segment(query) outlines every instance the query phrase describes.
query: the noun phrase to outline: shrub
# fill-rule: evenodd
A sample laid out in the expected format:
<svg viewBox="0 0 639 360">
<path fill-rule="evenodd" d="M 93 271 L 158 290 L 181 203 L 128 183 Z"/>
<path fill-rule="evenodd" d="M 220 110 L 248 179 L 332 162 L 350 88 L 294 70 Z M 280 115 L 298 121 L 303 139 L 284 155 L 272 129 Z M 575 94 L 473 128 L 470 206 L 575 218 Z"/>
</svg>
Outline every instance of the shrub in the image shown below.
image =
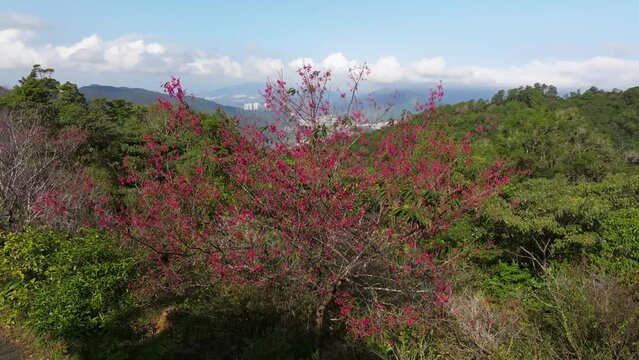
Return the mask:
<svg viewBox="0 0 639 360">
<path fill-rule="evenodd" d="M 516 296 L 526 289 L 539 287 L 539 283 L 531 274 L 514 262 L 510 264 L 499 261 L 493 270 L 493 274 L 483 283 L 483 287 L 487 290 L 488 294 L 500 300 L 510 299 Z"/>
<path fill-rule="evenodd" d="M 638 176 L 613 175 L 598 183 L 580 182 L 571 185 L 565 178 L 545 179 L 532 179 L 507 187 L 503 192 L 503 196 L 488 203 L 482 211 L 488 230 L 487 237 L 492 238 L 497 246 L 506 250 L 511 260 L 519 262 L 526 258 L 535 264 L 558 260 L 564 260 L 577 262 L 587 259 L 594 259 L 605 257 L 614 269 L 614 262 L 621 262 L 620 258 L 629 258 L 623 266 L 629 269 L 636 258 L 636 231 L 637 215 L 635 210 L 638 206 L 639 180 Z"/>
<path fill-rule="evenodd" d="M 98 341 L 122 326 L 122 320 L 132 305 L 128 292 L 128 283 L 134 274 L 134 259 L 116 247 L 116 240 L 94 230 L 86 230 L 75 236 L 53 231 L 27 228 L 24 232 L 0 234 L 0 306 L 12 313 L 11 320 L 20 320 L 44 335 L 65 340 L 73 347 L 82 347 L 88 342 Z"/>
<path fill-rule="evenodd" d="M 594 272 L 589 272 L 577 267 L 556 266 L 546 269 L 544 286 L 536 295 L 533 305 L 539 311 L 530 315 L 536 319 L 535 324 L 542 332 L 547 341 L 561 358 L 595 359 L 600 358 L 634 358 L 639 350 L 639 308 L 636 291 L 623 287 L 615 280 Z"/>
<path fill-rule="evenodd" d="M 612 212 L 603 225 L 602 234 L 603 234 L 602 251 L 596 255 L 596 262 L 612 273 L 620 276 L 625 281 L 636 285 L 639 280 L 639 209 L 635 208 L 623 209 Z"/>
</svg>

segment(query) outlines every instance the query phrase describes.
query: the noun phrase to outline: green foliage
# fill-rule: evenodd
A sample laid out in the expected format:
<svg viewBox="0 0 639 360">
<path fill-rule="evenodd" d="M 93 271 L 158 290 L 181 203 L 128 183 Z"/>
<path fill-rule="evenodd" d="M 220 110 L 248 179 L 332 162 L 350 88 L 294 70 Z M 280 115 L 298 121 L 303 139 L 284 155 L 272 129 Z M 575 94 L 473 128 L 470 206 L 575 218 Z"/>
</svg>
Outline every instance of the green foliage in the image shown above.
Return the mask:
<svg viewBox="0 0 639 360">
<path fill-rule="evenodd" d="M 381 359 L 421 360 L 436 358 L 438 354 L 437 344 L 431 331 L 425 331 L 419 328 L 404 326 L 399 326 L 396 328 L 388 331 L 378 336 L 372 337 L 367 340 L 367 346 L 378 355 Z"/>
<path fill-rule="evenodd" d="M 0 251 L 0 305 L 14 314 L 13 319 L 22 321 L 45 336 L 66 340 L 72 347 L 82 348 L 88 341 L 97 342 L 127 327 L 122 321 L 131 309 L 131 299 L 128 295 L 128 285 L 134 275 L 134 259 L 119 249 L 115 240 L 97 231 L 87 230 L 75 236 L 44 230 L 37 230 L 28 228 L 24 232 L 1 234 L 2 247 Z"/>
<path fill-rule="evenodd" d="M 0 105 L 15 109 L 26 109 L 38 114 L 42 119 L 43 123 L 49 125 L 54 125 L 58 114 L 58 110 L 54 103 L 58 96 L 60 83 L 52 77 L 54 69 L 44 68 L 36 64 L 27 76 L 20 79 L 19 84 L 8 94 L 0 98 Z"/>
<path fill-rule="evenodd" d="M 54 103 L 57 108 L 58 116 L 57 122 L 61 127 L 70 126 L 77 126 L 86 115 L 87 109 L 87 103 L 83 94 L 78 91 L 77 85 L 67 82 L 58 86 L 58 96 Z"/>
<path fill-rule="evenodd" d="M 492 271 L 491 275 L 482 285 L 488 294 L 498 299 L 510 299 L 522 294 L 524 290 L 533 289 L 539 287 L 540 282 L 533 277 L 529 272 L 522 268 L 516 263 L 506 263 L 499 261 Z"/>
<path fill-rule="evenodd" d="M 581 95 L 569 97 L 566 101 L 567 106 L 576 106 L 590 125 L 591 124 L 594 130 L 606 134 L 618 144 L 621 149 L 625 151 L 634 150 L 639 150 L 639 98 L 637 95 L 637 87 L 630 88 L 623 92 L 616 90 L 609 92 L 599 90 L 592 88 Z"/>
<path fill-rule="evenodd" d="M 559 174 L 573 180 L 600 180 L 607 174 L 617 172 L 636 172 L 639 161 L 639 103 L 635 90 L 605 92 L 592 90 L 582 94 L 576 94 L 565 99 L 559 98 L 553 86 L 537 85 L 508 90 L 508 95 L 503 91 L 496 94 L 490 105 L 473 102 L 468 102 L 442 107 L 441 111 L 448 118 L 447 125 L 448 130 L 460 137 L 479 126 L 485 130 L 475 137 L 475 143 L 481 146 L 479 160 L 485 157 L 503 156 L 521 168 L 530 170 L 533 176 L 551 178 Z"/>
<path fill-rule="evenodd" d="M 532 179 L 508 187 L 500 198 L 495 199 L 487 205 L 482 213 L 483 218 L 489 228 L 489 237 L 495 240 L 497 245 L 518 256 L 512 259 L 519 261 L 524 258 L 545 264 L 548 260 L 575 260 L 598 257 L 604 247 L 612 247 L 617 251 L 630 251 L 620 249 L 624 241 L 613 240 L 614 236 L 606 227 L 606 222 L 618 216 L 617 210 L 628 209 L 636 209 L 639 205 L 639 176 L 610 176 L 600 183 L 583 183 L 571 184 L 564 178 L 548 179 Z M 615 258 L 617 262 L 623 260 Z"/>
<path fill-rule="evenodd" d="M 604 136 L 592 132 L 578 112 L 569 110 L 554 111 L 550 110 L 544 111 L 533 108 L 519 109 L 517 103 L 510 103 L 505 106 L 511 112 L 498 128 L 496 138 L 496 143 L 502 154 L 508 154 L 520 168 L 531 170 L 535 176 L 550 177 L 560 173 L 571 179 L 600 179 L 613 168 L 618 160 L 611 142 Z"/>
<path fill-rule="evenodd" d="M 149 129 L 142 120 L 146 113 L 146 109 L 140 108 L 122 100 L 111 100 L 97 99 L 88 104 L 85 115 L 78 118 L 74 125 L 85 131 L 88 137 L 88 145 L 85 155 L 85 162 L 112 170 L 117 167 L 125 156 L 138 156 L 142 151 L 142 135 Z"/>
<path fill-rule="evenodd" d="M 497 93 L 490 103 L 470 102 L 441 107 L 440 112 L 447 121 L 434 124 L 447 134 L 460 138 L 473 131 L 473 147 L 478 151 L 472 159 L 472 166 L 480 167 L 501 156 L 522 170 L 530 170 L 530 176 L 518 178 L 479 210 L 477 217 L 469 216 L 451 226 L 447 232 L 437 236 L 433 241 L 458 259 L 455 280 L 457 293 L 475 292 L 495 301 L 486 307 L 484 328 L 473 318 L 469 325 L 465 318 L 455 319 L 457 327 L 434 326 L 428 347 L 436 346 L 433 356 L 463 358 L 634 358 L 639 351 L 636 341 L 637 315 L 639 192 L 639 88 L 609 92 L 596 89 L 560 98 L 553 87 L 537 85 Z M 392 353 L 392 336 L 372 344 L 389 358 L 400 358 Z M 404 355 L 411 359 L 419 353 L 420 344 L 412 343 Z M 469 303 L 458 312 L 465 314 L 478 310 Z M 379 135 L 377 131 L 367 137 L 373 147 Z M 510 331 L 503 341 L 499 326 Z M 399 209 L 403 216 L 411 216 L 410 212 Z"/>
<path fill-rule="evenodd" d="M 602 229 L 602 238 L 601 251 L 594 255 L 596 262 L 605 269 L 619 276 L 624 281 L 634 285 L 639 284 L 639 207 L 622 209 L 611 212 L 603 224 Z"/>
<path fill-rule="evenodd" d="M 2 234 L 2 243 L 0 263 L 0 271 L 2 275 L 2 297 L 0 297 L 3 307 L 11 309 L 17 314 L 19 309 L 26 309 L 30 306 L 33 292 L 37 291 L 37 287 L 46 280 L 46 272 L 51 264 L 50 256 L 56 253 L 64 239 L 65 235 L 52 232 L 40 232 L 33 229 L 28 229 L 25 233 Z"/>
</svg>

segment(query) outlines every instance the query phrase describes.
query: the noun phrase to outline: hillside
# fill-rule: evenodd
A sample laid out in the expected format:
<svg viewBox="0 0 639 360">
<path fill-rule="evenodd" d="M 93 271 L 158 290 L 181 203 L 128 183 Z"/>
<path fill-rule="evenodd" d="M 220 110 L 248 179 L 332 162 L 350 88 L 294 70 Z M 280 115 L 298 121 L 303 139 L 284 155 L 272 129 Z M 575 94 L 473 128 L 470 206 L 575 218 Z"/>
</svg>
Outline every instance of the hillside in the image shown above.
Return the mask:
<svg viewBox="0 0 639 360">
<path fill-rule="evenodd" d="M 371 104 L 367 100 L 372 99 L 374 104 L 381 107 L 389 103 L 393 105 L 389 112 L 387 117 L 398 117 L 405 111 L 414 112 L 417 102 L 422 102 L 428 92 L 427 88 L 404 86 L 393 88 L 387 87 L 374 90 L 369 93 L 361 92 L 360 97 L 367 107 Z M 263 94 L 264 83 L 252 82 L 221 88 L 197 94 L 201 97 L 224 105 L 242 108 L 243 104 L 256 102 L 263 105 Z M 489 99 L 498 89 L 489 87 L 479 88 L 472 88 L 446 87 L 446 95 L 442 100 L 444 104 L 454 104 L 470 100 Z M 344 100 L 340 98 L 339 92 L 334 89 L 326 93 L 332 105 L 337 109 L 344 110 L 348 105 L 348 99 Z M 370 115 L 374 118 L 374 111 L 370 110 Z"/>
<path fill-rule="evenodd" d="M 264 137 L 238 126 L 256 120 L 258 112 L 240 112 L 240 122 L 222 112 L 191 114 L 178 105 L 169 113 L 152 106 L 131 105 L 154 102 L 161 94 L 145 90 L 94 86 L 87 102 L 74 84 L 57 82 L 46 69 L 36 68 L 0 102 L 0 130 L 0 165 L 0 203 L 0 312 L 12 311 L 16 320 L 10 331 L 26 329 L 43 338 L 60 342 L 60 348 L 79 359 L 146 358 L 155 359 L 215 357 L 226 359 L 319 358 L 370 359 L 403 341 L 409 354 L 424 355 L 423 344 L 447 358 L 633 359 L 639 349 L 639 237 L 639 87 L 609 91 L 593 88 L 560 96 L 554 86 L 539 84 L 499 91 L 490 96 L 411 114 L 363 135 L 343 121 L 345 131 L 333 131 L 325 124 L 291 123 L 297 143 L 287 141 L 285 127 L 263 126 Z M 285 91 L 268 100 L 281 105 L 280 116 L 294 105 Z M 414 93 L 399 94 L 398 103 L 425 102 Z M 300 119 L 309 119 L 316 106 L 305 101 Z M 17 353 L 0 335 L 0 355 Z M 362 115 L 356 108 L 344 120 Z M 94 99 L 99 96 L 130 101 Z M 308 94 L 308 86 L 294 93 Z"/>
<path fill-rule="evenodd" d="M 136 105 L 144 105 L 156 103 L 158 98 L 168 100 L 168 96 L 162 93 L 139 88 L 117 87 L 93 84 L 88 86 L 80 87 L 79 90 L 89 101 L 97 98 L 116 99 L 121 99 L 126 100 Z M 195 97 L 188 101 L 194 110 L 205 112 L 213 112 L 218 108 L 231 115 L 235 115 L 239 114 L 239 109 L 231 106 L 225 106 L 213 101 Z"/>
</svg>

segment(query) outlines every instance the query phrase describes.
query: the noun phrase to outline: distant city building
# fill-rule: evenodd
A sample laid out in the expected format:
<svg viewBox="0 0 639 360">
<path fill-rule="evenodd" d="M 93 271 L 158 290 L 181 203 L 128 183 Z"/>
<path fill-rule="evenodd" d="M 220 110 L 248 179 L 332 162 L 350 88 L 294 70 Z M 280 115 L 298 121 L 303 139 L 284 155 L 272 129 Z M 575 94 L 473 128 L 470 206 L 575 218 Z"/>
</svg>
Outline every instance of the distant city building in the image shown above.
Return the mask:
<svg viewBox="0 0 639 360">
<path fill-rule="evenodd" d="M 243 108 L 243 110 L 251 111 L 254 110 L 259 110 L 260 106 L 260 103 L 254 102 L 256 103 L 244 103 Z"/>
</svg>

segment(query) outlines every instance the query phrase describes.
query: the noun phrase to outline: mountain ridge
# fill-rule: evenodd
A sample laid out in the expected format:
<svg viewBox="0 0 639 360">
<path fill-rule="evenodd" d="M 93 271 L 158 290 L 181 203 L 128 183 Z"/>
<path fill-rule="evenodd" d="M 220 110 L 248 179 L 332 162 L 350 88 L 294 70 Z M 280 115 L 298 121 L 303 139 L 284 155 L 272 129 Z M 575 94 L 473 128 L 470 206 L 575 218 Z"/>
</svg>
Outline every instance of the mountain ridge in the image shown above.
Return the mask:
<svg viewBox="0 0 639 360">
<path fill-rule="evenodd" d="M 168 100 L 169 96 L 163 93 L 141 88 L 118 87 L 107 85 L 92 84 L 87 86 L 83 86 L 78 89 L 89 101 L 99 98 L 104 98 L 112 100 L 117 99 L 126 100 L 136 105 L 149 105 L 157 102 L 159 98 Z M 211 100 L 204 99 L 199 97 L 190 97 L 186 100 L 194 110 L 205 112 L 215 112 L 218 108 L 230 115 L 236 115 L 240 113 L 240 109 L 232 106 L 223 105 Z"/>
</svg>

